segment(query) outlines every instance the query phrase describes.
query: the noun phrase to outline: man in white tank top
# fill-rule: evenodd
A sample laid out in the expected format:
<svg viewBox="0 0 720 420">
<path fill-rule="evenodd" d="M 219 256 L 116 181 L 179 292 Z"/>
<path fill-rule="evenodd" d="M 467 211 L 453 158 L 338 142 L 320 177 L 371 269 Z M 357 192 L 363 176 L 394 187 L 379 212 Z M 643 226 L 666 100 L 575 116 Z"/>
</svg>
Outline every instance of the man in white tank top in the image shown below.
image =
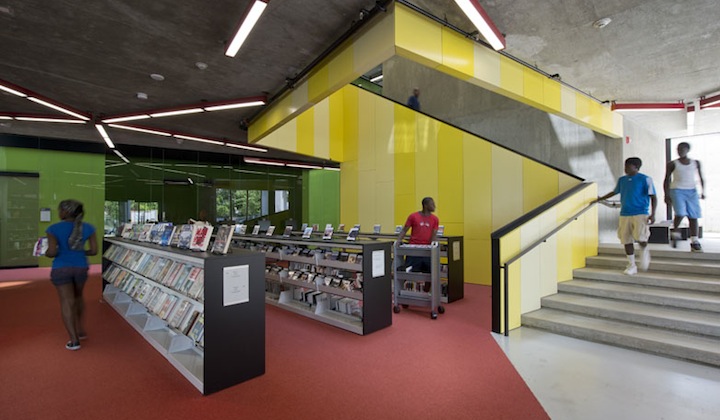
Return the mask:
<svg viewBox="0 0 720 420">
<path fill-rule="evenodd" d="M 677 147 L 679 158 L 668 163 L 664 182 L 665 200 L 666 204 L 672 204 L 675 215 L 673 222 L 674 229 L 671 234 L 672 246 L 676 247 L 677 240 L 681 237 L 678 228 L 683 218 L 688 217 L 692 252 L 702 252 L 702 248 L 698 240 L 698 219 L 702 217 L 699 202 L 699 198 L 705 199 L 704 188 L 704 180 L 702 175 L 700 162 L 686 157 L 691 147 L 688 143 L 682 141 Z M 701 187 L 701 193 L 699 197 L 696 188 L 696 174 L 699 179 Z"/>
</svg>

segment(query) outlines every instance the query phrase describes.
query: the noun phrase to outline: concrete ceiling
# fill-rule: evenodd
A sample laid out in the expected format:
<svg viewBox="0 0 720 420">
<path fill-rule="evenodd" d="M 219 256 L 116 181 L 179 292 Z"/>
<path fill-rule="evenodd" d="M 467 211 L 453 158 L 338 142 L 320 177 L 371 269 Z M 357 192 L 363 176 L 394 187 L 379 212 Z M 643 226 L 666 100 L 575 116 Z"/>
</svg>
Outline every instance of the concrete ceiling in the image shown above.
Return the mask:
<svg viewBox="0 0 720 420">
<path fill-rule="evenodd" d="M 0 78 L 97 117 L 261 95 L 276 96 L 287 84 L 360 20 L 360 10 L 372 10 L 376 4 L 373 0 L 273 0 L 235 59 L 224 56 L 225 46 L 250 0 L 93 0 L 0 0 Z M 720 60 L 720 22 L 716 0 L 681 2 L 674 0 L 546 0 L 533 2 L 481 0 L 483 6 L 507 39 L 507 53 L 549 74 L 559 74 L 562 81 L 602 101 L 635 102 L 660 102 L 689 101 L 720 91 L 717 64 Z M 238 141 L 247 141 L 240 122 L 257 114 L 258 108 L 145 120 L 142 125 Z M 102 142 L 92 125 L 71 125 L 0 120 L 0 132 Z M 663 137 L 686 135 L 684 112 L 629 115 Z M 453 0 L 412 0 L 411 2 L 467 32 L 474 30 Z M 168 145 L 179 148 L 217 150 L 215 146 L 180 144 L 164 138 L 112 129 L 111 135 L 117 144 Z M 46 114 L 55 112 L 15 96 L 0 93 L 0 112 Z M 698 116 L 695 132 L 720 132 L 720 111 L 703 111 Z M 603 29 L 595 29 L 592 23 L 607 16 L 613 21 Z M 149 78 L 152 73 L 164 75 L 162 83 Z M 148 94 L 146 101 L 135 98 L 138 91 Z M 198 61 L 208 65 L 204 70 L 197 67 Z"/>
</svg>

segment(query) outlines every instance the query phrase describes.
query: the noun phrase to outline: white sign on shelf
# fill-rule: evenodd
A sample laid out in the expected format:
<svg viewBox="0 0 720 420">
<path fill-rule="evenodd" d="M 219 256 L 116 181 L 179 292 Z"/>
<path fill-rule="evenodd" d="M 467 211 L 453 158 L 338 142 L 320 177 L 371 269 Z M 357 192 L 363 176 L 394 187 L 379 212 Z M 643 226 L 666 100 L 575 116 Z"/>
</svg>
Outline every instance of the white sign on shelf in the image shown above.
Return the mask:
<svg viewBox="0 0 720 420">
<path fill-rule="evenodd" d="M 223 267 L 223 305 L 227 306 L 249 302 L 249 265 L 240 265 L 242 266 Z"/>
<path fill-rule="evenodd" d="M 453 243 L 453 261 L 458 261 L 460 258 L 460 243 L 461 242 L 457 241 Z"/>
<path fill-rule="evenodd" d="M 383 250 L 376 250 L 372 252 L 372 278 L 380 277 L 385 275 L 385 254 Z"/>
</svg>

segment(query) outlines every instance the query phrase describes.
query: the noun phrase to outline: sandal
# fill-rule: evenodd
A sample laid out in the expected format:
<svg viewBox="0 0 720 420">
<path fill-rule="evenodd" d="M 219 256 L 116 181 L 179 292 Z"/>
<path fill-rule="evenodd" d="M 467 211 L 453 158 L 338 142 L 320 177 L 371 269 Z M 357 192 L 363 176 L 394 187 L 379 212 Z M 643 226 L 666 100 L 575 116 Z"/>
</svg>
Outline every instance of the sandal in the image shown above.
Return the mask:
<svg viewBox="0 0 720 420">
<path fill-rule="evenodd" d="M 71 350 L 73 351 L 78 350 L 82 347 L 81 346 L 79 342 L 73 343 L 72 341 L 68 341 L 65 346 L 66 349 Z"/>
</svg>

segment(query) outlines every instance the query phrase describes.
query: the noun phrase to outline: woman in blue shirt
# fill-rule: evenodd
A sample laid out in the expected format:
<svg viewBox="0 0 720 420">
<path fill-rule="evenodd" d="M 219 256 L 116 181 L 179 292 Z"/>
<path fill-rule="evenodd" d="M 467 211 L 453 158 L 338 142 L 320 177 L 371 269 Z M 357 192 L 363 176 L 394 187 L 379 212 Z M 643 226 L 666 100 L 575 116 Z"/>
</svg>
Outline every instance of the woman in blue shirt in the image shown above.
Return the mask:
<svg viewBox="0 0 720 420">
<path fill-rule="evenodd" d="M 86 335 L 83 325 L 84 302 L 83 297 L 83 288 L 88 277 L 88 266 L 87 256 L 96 255 L 98 250 L 95 228 L 91 225 L 82 221 L 84 214 L 83 205 L 78 200 L 64 200 L 59 205 L 59 216 L 61 221 L 52 225 L 46 230 L 48 241 L 47 257 L 54 258 L 51 273 L 51 280 L 57 289 L 61 305 L 62 318 L 71 340 L 64 346 L 71 351 L 80 349 L 80 339 L 84 339 Z M 85 249 L 85 242 L 89 242 L 89 250 Z"/>
</svg>

